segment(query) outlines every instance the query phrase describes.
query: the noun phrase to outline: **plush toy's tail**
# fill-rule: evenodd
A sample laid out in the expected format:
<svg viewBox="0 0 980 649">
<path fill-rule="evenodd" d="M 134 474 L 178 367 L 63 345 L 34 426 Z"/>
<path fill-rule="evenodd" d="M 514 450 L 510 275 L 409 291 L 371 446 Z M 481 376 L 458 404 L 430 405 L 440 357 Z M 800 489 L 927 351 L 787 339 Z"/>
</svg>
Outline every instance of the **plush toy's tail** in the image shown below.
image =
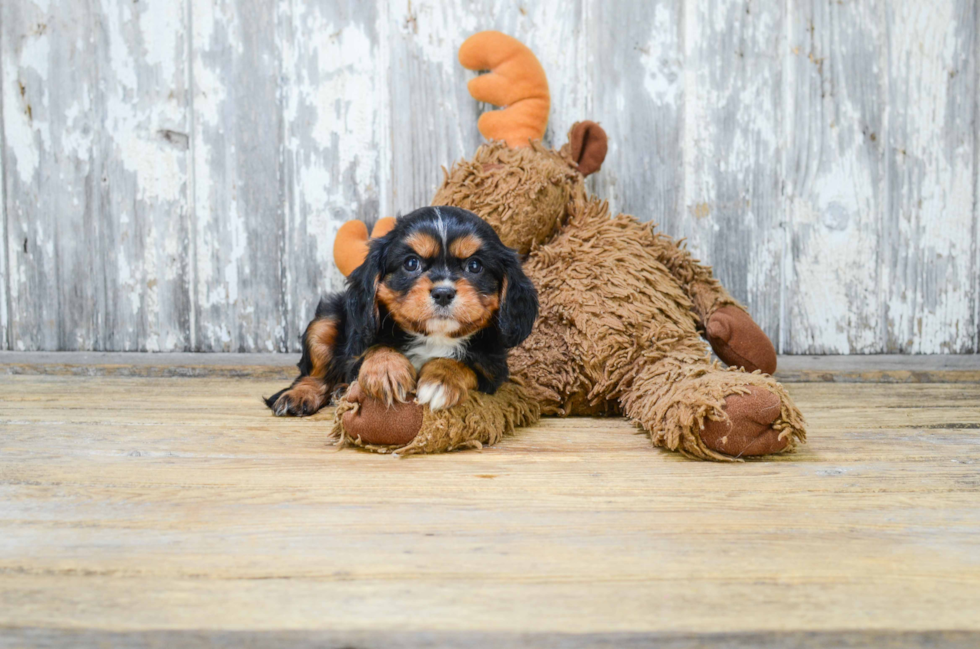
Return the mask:
<svg viewBox="0 0 980 649">
<path fill-rule="evenodd" d="M 468 38 L 459 49 L 459 62 L 470 70 L 491 70 L 487 73 L 468 81 L 469 92 L 476 100 L 490 103 L 503 109 L 484 113 L 479 120 L 479 130 L 487 139 L 504 141 L 513 148 L 529 146 L 529 141 L 543 138 L 547 124 L 550 107 L 550 95 L 545 71 L 532 51 L 516 39 L 497 31 L 482 31 Z"/>
</svg>

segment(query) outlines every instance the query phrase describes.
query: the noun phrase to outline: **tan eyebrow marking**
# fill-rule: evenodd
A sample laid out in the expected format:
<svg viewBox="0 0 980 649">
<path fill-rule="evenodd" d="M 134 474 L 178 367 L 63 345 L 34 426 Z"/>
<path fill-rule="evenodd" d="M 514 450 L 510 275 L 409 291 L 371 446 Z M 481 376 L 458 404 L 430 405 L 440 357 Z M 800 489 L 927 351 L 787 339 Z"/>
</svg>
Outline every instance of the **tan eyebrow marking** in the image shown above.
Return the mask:
<svg viewBox="0 0 980 649">
<path fill-rule="evenodd" d="M 468 234 L 464 236 L 456 239 L 449 245 L 449 250 L 452 255 L 458 258 L 465 259 L 473 255 L 481 249 L 483 242 L 478 236 L 472 234 Z"/>
<path fill-rule="evenodd" d="M 414 232 L 406 238 L 405 243 L 423 258 L 431 258 L 438 255 L 440 248 L 439 242 L 431 235 L 421 232 Z"/>
</svg>

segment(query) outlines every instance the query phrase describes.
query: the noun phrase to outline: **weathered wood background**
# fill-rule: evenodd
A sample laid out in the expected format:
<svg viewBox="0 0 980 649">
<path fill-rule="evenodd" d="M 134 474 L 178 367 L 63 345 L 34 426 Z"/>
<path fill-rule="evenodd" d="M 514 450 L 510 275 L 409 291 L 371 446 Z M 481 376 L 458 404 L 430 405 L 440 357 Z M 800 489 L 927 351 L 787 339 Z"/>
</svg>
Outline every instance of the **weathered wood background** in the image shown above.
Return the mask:
<svg viewBox="0 0 980 649">
<path fill-rule="evenodd" d="M 978 10 L 974 0 L 560 0 L 520 3 L 486 0 L 321 0 L 4 0 L 0 5 L 3 239 L 0 254 L 0 346 L 15 349 L 295 351 L 318 294 L 342 284 L 330 255 L 335 231 L 347 219 L 402 213 L 429 202 L 444 166 L 477 148 L 479 106 L 469 98 L 455 52 L 465 35 L 493 27 L 521 38 L 540 55 L 554 93 L 550 139 L 558 146 L 574 120 L 600 120 L 611 137 L 610 153 L 592 188 L 621 209 L 685 238 L 787 353 L 977 352 L 980 323 L 980 256 L 978 252 Z"/>
</svg>

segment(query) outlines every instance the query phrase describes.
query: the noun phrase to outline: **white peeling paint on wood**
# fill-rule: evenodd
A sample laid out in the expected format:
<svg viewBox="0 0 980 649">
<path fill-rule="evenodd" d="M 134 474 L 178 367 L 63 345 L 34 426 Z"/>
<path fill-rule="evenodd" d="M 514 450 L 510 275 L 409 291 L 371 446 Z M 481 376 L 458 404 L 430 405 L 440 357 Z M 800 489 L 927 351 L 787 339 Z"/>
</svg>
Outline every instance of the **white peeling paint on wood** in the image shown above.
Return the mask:
<svg viewBox="0 0 980 649">
<path fill-rule="evenodd" d="M 783 187 L 790 235 L 787 253 L 785 311 L 787 334 L 783 347 L 821 353 L 880 353 L 882 340 L 879 293 L 882 289 L 878 261 L 880 226 L 886 203 L 884 155 L 886 140 L 884 119 L 886 50 L 877 46 L 883 42 L 882 4 L 871 0 L 841 4 L 817 0 L 795 0 L 789 4 L 789 44 L 782 59 L 786 76 Z"/>
<path fill-rule="evenodd" d="M 977 69 L 975 77 L 978 86 L 974 94 L 974 101 L 973 106 L 975 122 L 973 126 L 974 142 L 974 213 L 973 217 L 974 223 L 972 254 L 973 264 L 970 273 L 974 279 L 973 299 L 974 307 L 974 317 L 973 321 L 975 338 L 974 353 L 980 353 L 980 8 L 974 7 L 975 18 L 973 35 L 974 47 L 973 63 Z"/>
<path fill-rule="evenodd" d="M 188 348 L 191 303 L 189 294 L 190 234 L 188 185 L 189 127 L 186 53 L 188 33 L 184 8 L 177 2 L 126 3 L 104 0 L 97 17 L 103 36 L 96 39 L 102 110 L 101 140 L 94 144 L 103 150 L 102 174 L 104 187 L 99 210 L 103 228 L 103 262 L 106 291 L 104 347 L 111 349 L 158 351 Z"/>
<path fill-rule="evenodd" d="M 73 6 L 72 10 L 27 1 L 3 4 L 3 72 L 7 231 L 12 346 L 16 349 L 76 349 L 161 350 L 186 348 L 189 302 L 186 287 L 186 136 L 175 143 L 167 134 L 184 129 L 182 14 L 165 3 L 142 4 L 105 2 L 101 5 Z"/>
<path fill-rule="evenodd" d="M 300 334 L 314 314 L 321 291 L 328 287 L 340 288 L 344 280 L 333 262 L 333 241 L 339 225 L 355 217 L 371 224 L 379 217 L 383 167 L 390 147 L 384 126 L 387 64 L 382 55 L 378 10 L 374 4 L 355 1 L 313 4 L 298 0 L 280 0 L 278 10 L 282 52 L 282 107 L 285 131 L 283 176 L 284 180 L 285 250 L 284 254 L 286 343 L 293 352 L 300 349 Z"/>
<path fill-rule="evenodd" d="M 546 139 L 560 147 L 572 122 L 594 118 L 611 136 L 606 165 L 588 183 L 613 206 L 687 240 L 787 353 L 977 352 L 980 302 L 977 136 L 980 15 L 972 0 L 820 2 L 816 0 L 631 0 L 627 1 L 385 0 L 182 0 L 171 2 L 13 0 L 0 4 L 0 70 L 4 236 L 0 265 L 0 343 L 15 349 L 117 349 L 293 352 L 320 293 L 343 286 L 332 260 L 333 238 L 342 221 L 405 213 L 429 201 L 446 167 L 482 142 L 475 123 L 485 107 L 470 99 L 455 52 L 464 37 L 480 29 L 500 29 L 521 39 L 537 53 L 549 75 L 553 112 Z"/>
<path fill-rule="evenodd" d="M 195 347 L 201 350 L 249 352 L 286 351 L 289 335 L 286 330 L 283 257 L 286 253 L 284 238 L 282 155 L 284 138 L 280 91 L 281 57 L 277 6 L 264 0 L 192 1 L 192 58 L 194 133 L 191 144 L 194 158 L 195 274 L 196 330 Z"/>
<path fill-rule="evenodd" d="M 781 49 L 785 43 L 783 6 L 755 0 L 687 0 L 685 7 L 685 36 L 684 211 L 676 224 L 703 261 L 712 265 L 731 293 L 751 307 L 753 316 L 775 341 L 780 340 L 780 289 L 783 242 L 779 149 L 782 90 Z"/>
<path fill-rule="evenodd" d="M 937 0 L 929 3 L 886 3 L 886 19 L 890 29 L 888 165 L 890 209 L 884 220 L 882 248 L 890 253 L 883 267 L 888 294 L 884 302 L 889 351 L 958 353 L 977 350 L 976 294 L 975 277 L 969 275 L 976 267 L 976 141 L 977 117 L 976 4 L 971 0 Z"/>
<path fill-rule="evenodd" d="M 102 267 L 101 222 L 97 217 L 99 153 L 93 147 L 98 108 L 98 89 L 94 83 L 96 47 L 87 35 L 94 22 L 89 12 L 78 12 L 69 20 L 58 19 L 41 2 L 0 3 L 0 27 L 3 31 L 2 45 L 7 235 L 10 273 L 7 288 L 12 309 L 10 338 L 15 349 L 98 349 L 103 348 L 105 297 Z"/>
<path fill-rule="evenodd" d="M 603 54 L 593 56 L 590 86 L 601 90 L 591 94 L 591 108 L 577 117 L 598 120 L 610 136 L 609 149 L 602 170 L 590 180 L 592 191 L 608 200 L 613 211 L 627 211 L 644 220 L 651 220 L 667 232 L 683 232 L 685 196 L 683 154 L 685 93 L 683 33 L 684 4 L 671 0 L 657 0 L 620 7 L 613 3 L 597 3 L 589 20 L 589 51 Z M 602 91 L 605 88 L 616 88 L 617 92 Z"/>
<path fill-rule="evenodd" d="M 7 248 L 11 241 L 7 235 L 6 205 L 5 194 L 6 186 L 4 168 L 4 156 L 5 150 L 3 132 L 3 105 L 2 82 L 3 60 L 3 30 L 0 28 L 0 351 L 9 349 L 8 324 L 8 281 Z"/>
</svg>

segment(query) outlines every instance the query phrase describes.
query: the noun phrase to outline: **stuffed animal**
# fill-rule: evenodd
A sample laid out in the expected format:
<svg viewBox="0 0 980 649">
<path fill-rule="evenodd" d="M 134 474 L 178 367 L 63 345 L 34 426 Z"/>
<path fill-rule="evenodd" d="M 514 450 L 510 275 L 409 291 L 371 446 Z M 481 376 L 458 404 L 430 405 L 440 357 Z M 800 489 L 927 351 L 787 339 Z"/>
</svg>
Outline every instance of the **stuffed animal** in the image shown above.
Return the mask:
<svg viewBox="0 0 980 649">
<path fill-rule="evenodd" d="M 492 71 L 469 82 L 473 98 L 507 108 L 482 115 L 480 130 L 491 142 L 480 147 L 471 159 L 455 163 L 436 194 L 432 205 L 453 205 L 475 212 L 494 227 L 505 244 L 526 255 L 525 270 L 539 291 L 540 316 L 530 337 L 509 356 L 512 379 L 492 396 L 475 392 L 453 409 L 435 412 L 411 402 L 389 408 L 364 396 L 355 382 L 338 403 L 331 435 L 335 441 L 379 452 L 430 453 L 490 444 L 544 416 L 625 416 L 642 428 L 655 445 L 704 460 L 729 460 L 789 451 L 806 438 L 803 417 L 783 387 L 770 376 L 776 368 L 775 350 L 765 334 L 704 266 L 676 241 L 628 215 L 611 215 L 607 203 L 587 193 L 584 178 L 600 169 L 607 150 L 606 133 L 594 122 L 575 123 L 560 151 L 541 144 L 547 120 L 549 97 L 545 76 L 534 54 L 517 40 L 497 32 L 482 32 L 467 39 L 458 55 L 464 67 Z M 711 361 L 703 335 L 727 367 Z M 362 238 L 367 232 L 363 225 L 349 231 Z M 348 241 L 340 239 L 338 249 L 349 250 Z"/>
</svg>

